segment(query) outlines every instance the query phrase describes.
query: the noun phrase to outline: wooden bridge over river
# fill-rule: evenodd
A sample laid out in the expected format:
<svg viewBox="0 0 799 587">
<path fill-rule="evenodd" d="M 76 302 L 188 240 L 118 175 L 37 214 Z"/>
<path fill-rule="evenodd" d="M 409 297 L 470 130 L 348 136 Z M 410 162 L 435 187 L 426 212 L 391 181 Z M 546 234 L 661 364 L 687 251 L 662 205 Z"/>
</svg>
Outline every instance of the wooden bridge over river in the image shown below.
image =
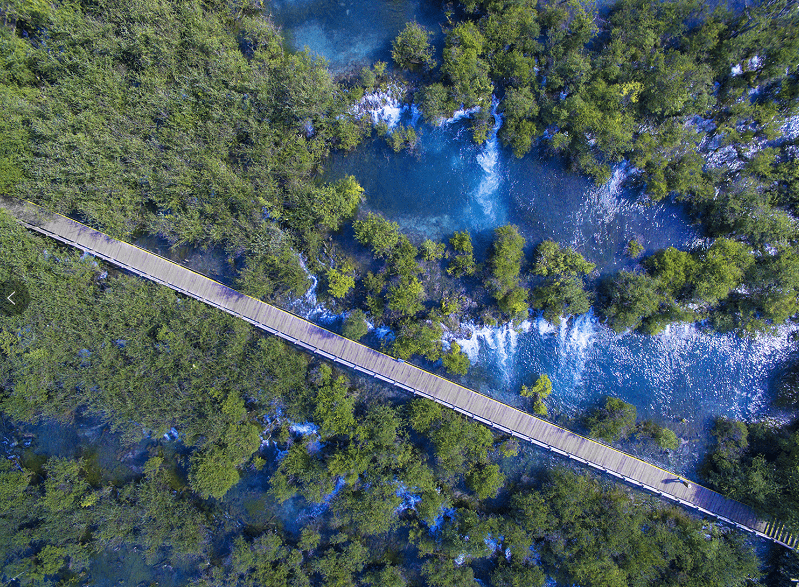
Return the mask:
<svg viewBox="0 0 799 587">
<path fill-rule="evenodd" d="M 799 535 L 792 535 L 782 524 L 760 520 L 750 508 L 711 490 L 621 451 L 584 437 L 471 390 L 324 329 L 279 308 L 242 294 L 180 265 L 130 244 L 115 239 L 61 215 L 45 212 L 35 205 L 0 198 L 0 205 L 30 229 L 80 249 L 140 276 L 171 288 L 222 310 L 320 356 L 441 404 L 489 426 L 547 450 L 567 457 L 665 498 L 792 549 L 799 545 Z"/>
</svg>

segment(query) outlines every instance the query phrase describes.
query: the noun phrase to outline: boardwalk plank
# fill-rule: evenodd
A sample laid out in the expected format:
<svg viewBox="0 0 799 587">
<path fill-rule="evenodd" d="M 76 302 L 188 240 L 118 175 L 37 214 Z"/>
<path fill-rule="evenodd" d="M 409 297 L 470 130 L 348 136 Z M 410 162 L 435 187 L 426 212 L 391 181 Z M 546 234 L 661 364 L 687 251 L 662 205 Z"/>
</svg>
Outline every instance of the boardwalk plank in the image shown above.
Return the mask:
<svg viewBox="0 0 799 587">
<path fill-rule="evenodd" d="M 168 277 L 174 270 L 174 265 L 162 259 L 157 258 L 148 264 L 148 272 L 156 278 L 164 282 L 169 283 Z"/>
<path fill-rule="evenodd" d="M 248 318 L 253 319 L 262 305 L 259 301 L 253 298 L 245 296 L 242 296 L 239 302 L 242 309 L 240 313 Z"/>
<path fill-rule="evenodd" d="M 361 354 L 359 349 L 356 345 L 350 344 L 344 344 L 340 352 L 341 358 L 354 364 L 360 364 L 359 359 Z"/>
<path fill-rule="evenodd" d="M 259 303 L 256 309 L 254 318 L 258 323 L 267 325 L 271 317 L 271 309 L 267 304 Z"/>
<path fill-rule="evenodd" d="M 442 380 L 433 376 L 427 372 L 416 369 L 407 370 L 404 376 L 404 379 L 406 383 L 418 389 L 425 389 L 423 390 L 433 389 L 437 390 L 447 388 L 452 390 L 453 386 Z"/>
</svg>

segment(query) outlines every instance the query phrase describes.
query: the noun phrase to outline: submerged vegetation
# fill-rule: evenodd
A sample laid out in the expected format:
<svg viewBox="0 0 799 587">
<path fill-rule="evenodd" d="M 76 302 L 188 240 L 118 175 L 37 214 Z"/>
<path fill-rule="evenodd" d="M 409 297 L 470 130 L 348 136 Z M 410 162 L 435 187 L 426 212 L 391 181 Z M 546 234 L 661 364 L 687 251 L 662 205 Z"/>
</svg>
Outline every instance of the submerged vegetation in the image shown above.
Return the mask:
<svg viewBox="0 0 799 587">
<path fill-rule="evenodd" d="M 178 244 L 223 249 L 244 292 L 279 303 L 308 290 L 309 270 L 323 277 L 326 302 L 348 312 L 343 334 L 360 340 L 374 324 L 390 326 L 396 335 L 387 350 L 403 360 L 418 355 L 463 375 L 470 362 L 457 344 L 441 344 L 465 317 L 511 321 L 539 309 L 552 323 L 596 306 L 612 329 L 658 332 L 669 322 L 709 319 L 717 329 L 757 332 L 780 325 L 799 311 L 799 256 L 796 252 L 797 138 L 779 136 L 784 120 L 797 115 L 799 28 L 796 6 L 784 0 L 764 1 L 741 14 L 707 13 L 698 2 L 622 0 L 600 18 L 580 1 L 465 0 L 463 19 L 449 20 L 439 69 L 426 30 L 412 23 L 397 36 L 392 53 L 396 64 L 420 79 L 415 97 L 430 122 L 475 105 L 471 133 L 478 143 L 489 137 L 492 97 L 501 97 L 502 141 L 521 157 L 537 145 L 602 181 L 624 159 L 651 200 L 675 197 L 687 203 L 710 237 L 693 251 L 667 249 L 644 258 L 635 270 L 597 278 L 593 262 L 553 241 L 527 244 L 514 225 L 498 227 L 484 263 L 466 231 L 416 246 L 392 221 L 357 210 L 365 195 L 355 177 L 323 184 L 317 172 L 332 149 L 351 150 L 374 129 L 358 109 L 365 92 L 387 87 L 386 63 L 363 69 L 357 79 L 333 80 L 322 59 L 289 51 L 258 3 L 178 0 L 42 2 L 13 0 L 0 4 L 0 110 L 0 195 L 22 198 L 81 219 L 121 239 L 145 232 Z M 121 547 L 186 570 L 186 579 L 201 585 L 465 585 L 543 585 L 546 576 L 581 585 L 744 585 L 758 577 L 757 558 L 739 535 L 617 487 L 565 471 L 518 476 L 508 462 L 519 446 L 435 403 L 391 397 L 254 331 L 250 325 L 163 288 L 103 269 L 90 259 L 32 236 L 0 211 L 0 278 L 27 279 L 32 303 L 22 316 L 0 316 L 0 409 L 14 422 L 77 421 L 84 412 L 104 422 L 139 459 L 121 480 L 103 471 L 86 456 L 33 459 L 9 447 L 0 461 L 0 578 L 19 585 L 87 583 L 94 558 Z M 793 432 L 720 420 L 704 476 L 720 490 L 796 524 Z M 633 407 L 611 398 L 586 419 L 592 434 L 609 440 L 631 432 L 673 450 L 677 436 L 649 421 L 636 425 Z M 238 519 L 232 497 L 244 479 L 258 479 L 266 490 L 247 519 Z M 372 252 L 368 263 L 348 258 L 328 238 L 352 220 L 355 240 Z M 544 374 L 524 393 L 541 416 L 552 384 Z M 388 137 L 395 151 L 417 144 L 414 128 L 402 126 Z M 319 512 L 290 526 L 276 514 L 287 504 Z M 302 435 L 292 424 L 313 421 L 316 432 Z"/>
<path fill-rule="evenodd" d="M 762 2 L 738 14 L 719 9 L 711 13 L 704 3 L 688 0 L 669 2 L 622 0 L 598 14 L 582 1 L 464 1 L 465 16 L 447 30 L 443 66 L 419 92 L 419 102 L 430 120 L 451 115 L 457 108 L 483 108 L 471 121 L 477 142 L 486 138 L 487 108 L 493 94 L 500 96 L 504 119 L 499 138 L 520 157 L 536 146 L 560 154 L 601 183 L 610 176 L 611 167 L 625 160 L 634 165 L 631 176 L 653 201 L 672 196 L 687 203 L 713 240 L 689 253 L 696 262 L 666 269 L 680 252 L 663 252 L 642 262 L 646 271 L 609 276 L 597 299 L 598 308 L 611 327 L 619 331 L 634 328 L 655 333 L 671 322 L 711 319 L 716 329 L 754 332 L 773 328 L 796 314 L 799 285 L 793 277 L 797 232 L 792 199 L 796 193 L 796 132 L 781 138 L 779 129 L 799 113 L 799 72 L 794 56 L 799 50 L 799 16 L 795 5 L 785 0 Z M 550 321 L 587 310 L 590 302 L 578 281 L 563 274 L 534 290 L 531 301 Z M 524 300 L 518 293 L 513 307 L 499 305 L 511 317 Z M 642 250 L 631 242 L 628 254 L 635 259 Z"/>
<path fill-rule="evenodd" d="M 738 533 L 703 523 L 674 508 L 589 477 L 558 469 L 534 478 L 509 478 L 504 471 L 519 449 L 515 442 L 428 400 L 394 398 L 360 384 L 222 312 L 157 285 L 101 267 L 92 258 L 30 234 L 0 210 L 0 279 L 12 274 L 26 278 L 32 301 L 24 315 L 0 318 L 0 407 L 6 418 L 29 422 L 58 420 L 67 423 L 88 415 L 108 423 L 127 454 L 113 471 L 99 467 L 87 447 L 75 457 L 32 455 L 16 442 L 5 446 L 0 465 L 0 555 L 2 580 L 21 585 L 89 584 L 95 582 L 94 558 L 124 548 L 127 563 L 182 568 L 183 582 L 202 585 L 464 585 L 477 578 L 489 585 L 543 585 L 547 575 L 588 586 L 627 585 L 675 585 L 742 586 L 759 575 L 756 556 Z M 257 507 L 243 512 L 233 494 L 242 477 L 256 484 Z M 318 513 L 286 519 L 281 503 Z M 546 381 L 542 377 L 533 391 L 545 395 Z"/>
</svg>

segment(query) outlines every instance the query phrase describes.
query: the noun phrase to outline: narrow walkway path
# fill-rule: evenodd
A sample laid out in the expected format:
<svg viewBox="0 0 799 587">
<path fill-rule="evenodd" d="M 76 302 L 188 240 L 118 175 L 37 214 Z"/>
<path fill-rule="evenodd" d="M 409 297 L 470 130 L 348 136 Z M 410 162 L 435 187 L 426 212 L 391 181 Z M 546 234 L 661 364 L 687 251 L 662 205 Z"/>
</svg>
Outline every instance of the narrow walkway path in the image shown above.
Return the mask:
<svg viewBox="0 0 799 587">
<path fill-rule="evenodd" d="M 451 408 L 487 425 L 548 450 L 570 458 L 687 507 L 692 508 L 792 549 L 798 545 L 799 536 L 793 536 L 779 523 L 760 520 L 750 508 L 695 483 L 685 481 L 676 475 L 614 448 L 586 438 L 459 385 L 326 330 L 283 310 L 240 293 L 175 263 L 130 244 L 115 239 L 63 216 L 44 212 L 35 205 L 0 198 L 0 205 L 30 229 L 86 251 L 115 265 L 204 302 L 249 322 L 259 328 L 326 358 Z"/>
</svg>

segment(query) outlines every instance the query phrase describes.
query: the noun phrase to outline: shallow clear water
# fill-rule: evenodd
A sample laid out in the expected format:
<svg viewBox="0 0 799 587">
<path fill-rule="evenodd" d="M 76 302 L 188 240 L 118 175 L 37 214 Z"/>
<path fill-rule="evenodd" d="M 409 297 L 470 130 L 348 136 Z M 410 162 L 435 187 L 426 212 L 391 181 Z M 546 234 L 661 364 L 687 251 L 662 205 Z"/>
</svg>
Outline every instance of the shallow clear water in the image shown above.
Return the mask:
<svg viewBox="0 0 799 587">
<path fill-rule="evenodd" d="M 408 21 L 416 21 L 435 33 L 434 42 L 439 45 L 443 37 L 439 23 L 447 22 L 438 3 L 427 0 L 376 0 L 367 2 L 362 0 L 274 0 L 266 5 L 265 12 L 282 28 L 289 47 L 295 50 L 307 48 L 313 53 L 326 59 L 332 72 L 337 74 L 359 69 L 380 60 L 391 63 L 391 42 Z"/>
<path fill-rule="evenodd" d="M 787 328 L 778 335 L 744 340 L 732 334 L 718 335 L 695 326 L 674 325 L 661 335 L 615 334 L 590 313 L 555 326 L 533 316 L 520 327 L 486 328 L 475 330 L 472 337 L 458 341 L 472 359 L 472 368 L 463 383 L 515 406 L 526 407 L 518 394 L 521 384 L 531 384 L 540 373 L 548 374 L 555 389 L 548 403 L 552 414 L 568 425 L 608 394 L 636 405 L 640 418 L 650 418 L 675 430 L 684 443 L 671 454 L 643 444 L 626 448 L 692 476 L 706 449 L 712 419 L 719 414 L 751 421 L 769 415 L 777 374 L 793 357 L 792 331 Z M 567 171 L 562 162 L 532 154 L 518 160 L 493 137 L 481 148 L 472 144 L 464 119 L 438 126 L 416 125 L 421 141 L 415 153 L 394 154 L 380 138 L 364 144 L 352 154 L 334 156 L 327 169 L 330 179 L 352 173 L 366 190 L 365 209 L 376 211 L 395 221 L 418 242 L 425 238 L 447 240 L 455 230 L 468 229 L 473 235 L 478 256 L 484 257 L 494 228 L 507 223 L 517 224 L 528 243 L 528 260 L 533 246 L 547 237 L 576 248 L 605 273 L 636 265 L 624 253 L 625 244 L 633 237 L 643 244 L 647 254 L 671 245 L 686 248 L 700 237 L 680 206 L 671 203 L 645 204 L 637 191 L 621 187 L 630 169 L 620 164 L 607 184 L 596 185 L 586 177 Z M 403 113 L 405 124 L 411 114 L 409 108 Z"/>
<path fill-rule="evenodd" d="M 404 231 L 419 241 L 424 239 L 447 240 L 456 230 L 470 230 L 478 256 L 482 256 L 490 244 L 494 228 L 509 223 L 516 224 L 527 240 L 528 249 L 548 238 L 574 247 L 602 270 L 615 269 L 635 264 L 624 255 L 624 248 L 632 237 L 642 243 L 647 253 L 671 245 L 685 247 L 699 236 L 680 207 L 669 203 L 646 204 L 637 191 L 621 188 L 628 171 L 625 165 L 618 165 L 609 183 L 597 186 L 588 178 L 569 171 L 562 162 L 532 154 L 518 160 L 492 136 L 486 144 L 478 147 L 472 141 L 466 122 L 462 119 L 439 127 L 422 124 L 416 127 L 420 140 L 416 152 L 395 154 L 382 139 L 372 139 L 353 153 L 333 155 L 327 168 L 330 179 L 353 174 L 365 189 L 365 208 L 379 212 L 399 224 Z M 412 116 L 409 109 L 400 121 L 407 124 Z"/>
<path fill-rule="evenodd" d="M 785 364 L 796 359 L 791 337 L 795 329 L 785 328 L 776 336 L 762 336 L 755 339 L 742 339 L 732 334 L 713 334 L 691 325 L 673 325 L 660 335 L 616 334 L 598 322 L 591 313 L 555 326 L 539 318 L 525 322 L 518 330 L 511 327 L 477 329 L 470 339 L 458 341 L 473 361 L 473 367 L 465 380 L 473 387 L 504 402 L 528 408 L 518 393 L 522 384 L 531 385 L 540 373 L 546 373 L 553 381 L 553 393 L 547 401 L 552 415 L 559 415 L 567 420 L 583 413 L 608 394 L 637 406 L 639 419 L 649 418 L 674 430 L 684 442 L 676 452 L 669 454 L 646 446 L 626 447 L 637 452 L 644 451 L 649 458 L 692 475 L 705 450 L 712 418 L 721 415 L 751 421 L 767 415 L 781 416 L 770 408 L 776 380 Z"/>
</svg>

